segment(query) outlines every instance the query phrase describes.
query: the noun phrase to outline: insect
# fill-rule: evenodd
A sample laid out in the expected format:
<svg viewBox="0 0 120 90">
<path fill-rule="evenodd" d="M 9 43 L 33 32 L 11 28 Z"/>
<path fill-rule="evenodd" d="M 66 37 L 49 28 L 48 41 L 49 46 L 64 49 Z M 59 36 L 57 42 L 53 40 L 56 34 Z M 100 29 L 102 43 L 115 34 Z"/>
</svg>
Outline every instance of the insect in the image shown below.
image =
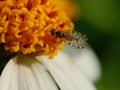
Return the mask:
<svg viewBox="0 0 120 90">
<path fill-rule="evenodd" d="M 74 31 L 68 31 L 58 30 L 52 29 L 50 32 L 52 36 L 55 36 L 60 38 L 64 40 L 67 44 L 79 49 L 80 48 L 84 48 L 84 44 L 86 40 L 87 40 L 86 35 L 81 34 L 80 32 Z"/>
</svg>

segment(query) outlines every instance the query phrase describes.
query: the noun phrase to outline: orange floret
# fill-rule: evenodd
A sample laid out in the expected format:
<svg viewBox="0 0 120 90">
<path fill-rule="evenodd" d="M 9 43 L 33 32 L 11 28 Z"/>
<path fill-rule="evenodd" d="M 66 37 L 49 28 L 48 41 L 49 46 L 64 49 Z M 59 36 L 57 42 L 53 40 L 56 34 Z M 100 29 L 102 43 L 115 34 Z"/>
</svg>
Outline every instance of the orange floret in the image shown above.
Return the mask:
<svg viewBox="0 0 120 90">
<path fill-rule="evenodd" d="M 60 3 L 58 4 L 59 3 L 55 0 L 1 0 L 0 3 L 0 43 L 4 43 L 4 48 L 12 52 L 19 52 L 23 54 L 34 54 L 38 53 L 42 55 L 42 54 L 46 55 L 50 55 L 50 57 L 54 57 L 52 56 L 56 55 L 57 51 L 60 47 L 64 45 L 64 41 L 61 38 L 52 36 L 50 33 L 51 29 L 68 31 L 73 29 L 73 24 L 69 18 L 64 11 L 59 7 Z"/>
</svg>

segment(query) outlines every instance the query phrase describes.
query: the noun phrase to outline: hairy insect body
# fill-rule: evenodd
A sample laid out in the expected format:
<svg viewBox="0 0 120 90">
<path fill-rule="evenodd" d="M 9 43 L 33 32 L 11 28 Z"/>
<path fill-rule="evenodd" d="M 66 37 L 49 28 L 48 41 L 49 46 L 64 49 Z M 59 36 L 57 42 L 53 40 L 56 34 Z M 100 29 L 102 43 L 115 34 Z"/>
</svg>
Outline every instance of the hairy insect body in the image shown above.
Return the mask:
<svg viewBox="0 0 120 90">
<path fill-rule="evenodd" d="M 54 36 L 58 37 L 64 40 L 67 44 L 79 49 L 79 48 L 83 48 L 84 46 L 84 44 L 87 39 L 86 40 L 86 35 L 82 35 L 80 32 L 72 31 L 68 31 L 64 32 L 66 31 L 52 29 L 51 31 L 51 35 Z"/>
</svg>

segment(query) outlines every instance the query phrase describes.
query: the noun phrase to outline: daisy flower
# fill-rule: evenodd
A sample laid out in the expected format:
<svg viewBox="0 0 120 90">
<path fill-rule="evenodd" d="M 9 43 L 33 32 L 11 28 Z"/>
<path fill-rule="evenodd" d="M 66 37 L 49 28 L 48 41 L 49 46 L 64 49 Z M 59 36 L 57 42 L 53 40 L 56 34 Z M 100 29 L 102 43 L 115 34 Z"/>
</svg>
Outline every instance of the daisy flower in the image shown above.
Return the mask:
<svg viewBox="0 0 120 90">
<path fill-rule="evenodd" d="M 64 0 L 67 2 L 56 0 L 1 0 L 0 3 L 0 43 L 1 53 L 0 57 L 4 56 L 12 59 L 7 60 L 7 64 L 3 70 L 0 79 L 0 90 L 96 90 L 93 83 L 99 78 L 100 72 L 99 64 L 97 58 L 93 52 L 90 48 L 86 48 L 80 51 L 69 47 L 69 46 L 65 47 L 65 51 L 64 48 L 64 44 L 69 44 L 77 48 L 82 48 L 85 40 L 85 36 L 72 30 L 74 29 L 74 25 L 69 17 L 73 17 L 60 5 L 72 7 L 71 4 L 68 4 L 69 0 Z M 63 50 L 63 51 L 58 52 L 58 50 Z"/>
</svg>

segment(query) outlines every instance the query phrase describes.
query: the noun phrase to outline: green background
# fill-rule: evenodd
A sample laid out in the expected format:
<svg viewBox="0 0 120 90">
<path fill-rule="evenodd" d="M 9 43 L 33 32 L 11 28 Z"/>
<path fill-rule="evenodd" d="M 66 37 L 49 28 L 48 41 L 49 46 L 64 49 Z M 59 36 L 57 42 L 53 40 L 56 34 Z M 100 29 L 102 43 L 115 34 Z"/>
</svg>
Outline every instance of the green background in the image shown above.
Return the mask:
<svg viewBox="0 0 120 90">
<path fill-rule="evenodd" d="M 102 76 L 98 83 L 96 83 L 98 90 L 120 90 L 120 0 L 74 0 L 72 1 L 77 2 L 80 14 L 74 22 L 75 22 L 75 29 L 87 35 L 89 44 L 91 45 L 97 54 L 100 59 L 100 61 L 102 69 Z"/>
</svg>

